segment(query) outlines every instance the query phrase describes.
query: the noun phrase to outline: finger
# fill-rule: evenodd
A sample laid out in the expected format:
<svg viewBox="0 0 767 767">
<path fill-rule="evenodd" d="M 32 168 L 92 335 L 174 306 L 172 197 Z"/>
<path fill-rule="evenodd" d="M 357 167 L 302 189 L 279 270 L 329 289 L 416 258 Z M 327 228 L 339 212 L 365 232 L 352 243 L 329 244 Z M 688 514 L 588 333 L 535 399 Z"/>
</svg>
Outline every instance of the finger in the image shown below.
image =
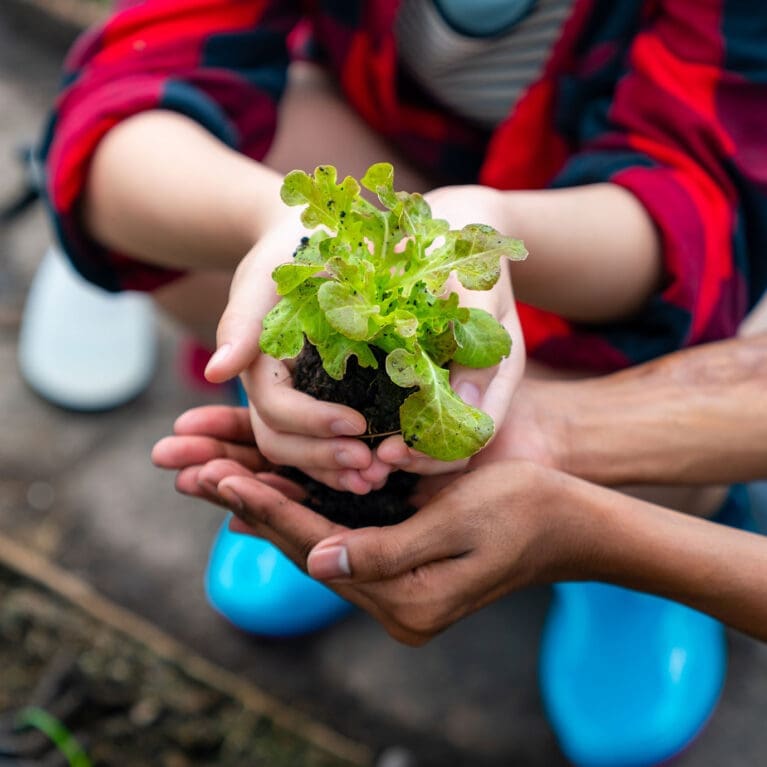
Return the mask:
<svg viewBox="0 0 767 767">
<path fill-rule="evenodd" d="M 487 369 L 493 374 L 484 381 L 479 381 L 477 385 L 480 390 L 480 399 L 478 407 L 492 417 L 497 429 L 503 424 L 507 416 L 514 393 L 521 379 L 524 366 L 524 355 L 503 360 L 497 368 Z M 458 386 L 465 390 L 465 369 L 461 369 Z"/>
<path fill-rule="evenodd" d="M 205 465 L 186 467 L 177 473 L 175 483 L 175 487 L 176 491 L 182 494 L 202 500 L 229 509 L 228 505 L 219 495 L 215 484 L 201 479 L 201 473 Z"/>
<path fill-rule="evenodd" d="M 469 459 L 464 459 L 448 462 L 435 459 L 407 446 L 400 435 L 395 435 L 388 438 L 377 447 L 375 455 L 377 459 L 394 468 L 423 475 L 455 473 L 464 469 Z"/>
<path fill-rule="evenodd" d="M 197 476 L 197 481 L 199 486 L 209 498 L 219 505 L 226 505 L 225 499 L 222 499 L 217 489 L 220 481 L 229 476 L 239 476 L 252 477 L 255 475 L 245 467 L 234 461 L 226 459 L 218 459 L 201 466 Z"/>
<path fill-rule="evenodd" d="M 203 486 L 199 483 L 199 473 L 202 467 L 202 465 L 185 467 L 177 473 L 175 481 L 175 489 L 179 493 L 211 502 L 221 504 L 217 494 L 211 495 L 208 489 Z"/>
<path fill-rule="evenodd" d="M 369 467 L 372 458 L 371 450 L 359 440 L 341 437 L 331 438 L 318 438 L 302 435 L 279 432 L 272 429 L 262 420 L 255 408 L 251 408 L 251 419 L 258 444 L 262 446 L 262 453 L 275 465 L 296 466 L 305 471 L 309 469 L 329 469 L 334 470 L 353 469 L 358 470 Z"/>
<path fill-rule="evenodd" d="M 176 419 L 173 429 L 175 435 L 181 436 L 196 435 L 213 437 L 219 439 L 246 444 L 254 443 L 254 436 L 247 408 L 222 405 L 212 405 L 190 409 L 183 413 Z"/>
<path fill-rule="evenodd" d="M 292 433 L 317 437 L 358 436 L 366 431 L 366 420 L 362 414 L 348 406 L 323 401 L 293 388 L 291 375 L 284 363 L 262 354 L 245 374 L 247 391 L 250 399 L 263 422 L 276 432 Z"/>
<path fill-rule="evenodd" d="M 360 472 L 352 470 L 323 470 L 319 469 L 303 468 L 302 471 L 313 479 L 335 490 L 343 492 L 350 492 L 359 495 L 364 495 L 370 492 L 374 488 L 373 484 L 364 479 L 360 476 Z"/>
<path fill-rule="evenodd" d="M 297 547 L 289 540 L 282 537 L 272 529 L 260 523 L 254 523 L 248 524 L 238 516 L 236 511 L 228 521 L 228 527 L 232 532 L 244 534 L 268 541 L 282 552 L 301 569 L 305 572 L 305 557 Z"/>
<path fill-rule="evenodd" d="M 356 583 L 376 582 L 390 579 L 429 563 L 465 554 L 469 548 L 460 528 L 449 524 L 449 520 L 445 520 L 440 509 L 427 506 L 410 518 L 399 524 L 383 528 L 365 528 L 341 534 L 322 540 L 310 552 L 307 561 L 308 572 L 314 577 L 323 580 L 352 580 Z"/>
<path fill-rule="evenodd" d="M 346 529 L 337 525 L 286 496 L 278 490 L 256 477 L 230 476 L 218 484 L 218 494 L 226 500 L 232 510 L 248 524 L 255 527 L 263 526 L 273 531 L 290 544 L 292 555 L 299 560 L 305 560 L 308 553 L 318 541 Z"/>
<path fill-rule="evenodd" d="M 379 489 L 384 485 L 393 469 L 390 465 L 382 461 L 374 454 L 370 465 L 359 472 L 361 478 L 370 483 L 374 489 Z"/>
<path fill-rule="evenodd" d="M 236 530 L 241 527 L 240 532 L 266 539 L 276 546 L 294 561 L 302 570 L 306 571 L 306 551 L 303 545 L 295 540 L 295 536 L 287 535 L 276 529 L 251 518 L 249 524 L 237 517 L 238 509 L 229 507 L 235 514 L 234 519 L 238 520 L 238 524 L 234 525 L 230 524 L 230 528 Z M 300 504 L 305 500 L 307 493 L 304 487 L 297 483 L 277 474 L 271 473 L 260 473 L 254 478 L 281 493 L 287 498 Z"/>
<path fill-rule="evenodd" d="M 239 445 L 204 436 L 169 436 L 158 441 L 152 449 L 151 460 L 158 468 L 171 469 L 180 469 L 186 466 L 206 463 L 212 460 L 223 458 L 230 459 L 254 470 L 266 470 L 270 465 L 255 446 Z"/>
<path fill-rule="evenodd" d="M 232 515 L 229 520 L 228 524 L 228 528 L 231 532 L 249 535 L 258 537 L 258 533 L 257 529 L 247 524 L 236 515 Z"/>
<path fill-rule="evenodd" d="M 222 383 L 239 374 L 253 362 L 260 353 L 259 344 L 262 320 L 278 298 L 271 280 L 260 262 L 263 248 L 256 246 L 238 265 L 233 278 L 228 302 L 219 322 L 217 333 L 217 349 L 206 366 L 205 377 L 213 383 Z M 254 284 L 259 290 L 253 289 Z"/>
</svg>

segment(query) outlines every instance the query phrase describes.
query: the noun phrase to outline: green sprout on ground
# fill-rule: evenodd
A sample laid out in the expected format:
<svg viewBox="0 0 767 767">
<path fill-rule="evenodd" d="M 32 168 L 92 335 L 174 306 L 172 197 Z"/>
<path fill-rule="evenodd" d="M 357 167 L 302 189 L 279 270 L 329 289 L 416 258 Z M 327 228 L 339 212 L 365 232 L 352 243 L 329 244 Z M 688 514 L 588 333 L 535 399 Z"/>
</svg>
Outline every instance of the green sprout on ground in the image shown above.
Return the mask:
<svg viewBox="0 0 767 767">
<path fill-rule="evenodd" d="M 528 256 L 523 243 L 480 223 L 451 231 L 447 220 L 432 218 L 430 206 L 422 195 L 393 190 L 394 170 L 389 162 L 372 165 L 359 182 L 348 176 L 338 183 L 336 169 L 329 165 L 317 167 L 313 176 L 298 170 L 286 175 L 281 191 L 282 201 L 291 206 L 303 205 L 302 223 L 314 233 L 300 242 L 292 262 L 278 266 L 272 273 L 281 299 L 264 320 L 260 349 L 281 360 L 298 356 L 306 338 L 317 348 L 325 371 L 337 381 L 343 378 L 349 358 L 355 356 L 360 366 L 378 368 L 373 346 L 385 352 L 385 371 L 397 386 L 414 390 L 400 407 L 400 423 L 405 443 L 433 457 L 448 461 L 473 456 L 491 437 L 495 426 L 489 415 L 465 403 L 450 387 L 447 365 L 451 360 L 474 369 L 494 366 L 510 353 L 511 339 L 505 328 L 484 309 L 460 307 L 458 293 L 446 291 L 448 278 L 454 273 L 462 286 L 471 290 L 490 290 L 501 274 L 501 259 L 521 260 Z M 363 198 L 360 185 L 377 196 L 382 208 Z"/>
<path fill-rule="evenodd" d="M 67 760 L 70 767 L 92 767 L 92 763 L 79 742 L 66 726 L 50 713 L 39 707 L 31 706 L 21 710 L 18 716 L 17 723 L 20 728 L 33 728 L 42 732 L 51 740 L 58 750 Z"/>
</svg>

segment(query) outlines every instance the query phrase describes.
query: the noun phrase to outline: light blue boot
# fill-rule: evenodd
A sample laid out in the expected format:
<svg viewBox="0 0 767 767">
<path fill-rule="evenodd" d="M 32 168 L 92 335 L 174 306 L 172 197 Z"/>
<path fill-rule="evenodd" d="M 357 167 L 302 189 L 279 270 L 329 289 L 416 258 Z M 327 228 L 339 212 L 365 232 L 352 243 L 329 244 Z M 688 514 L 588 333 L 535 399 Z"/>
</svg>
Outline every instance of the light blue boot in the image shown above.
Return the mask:
<svg viewBox="0 0 767 767">
<path fill-rule="evenodd" d="M 710 617 L 672 601 L 600 583 L 565 583 L 555 586 L 555 599 L 545 627 L 540 657 L 540 681 L 544 705 L 563 752 L 577 767 L 649 767 L 669 760 L 690 744 L 711 717 L 724 684 L 727 662 L 725 631 L 722 625 Z M 715 521 L 747 529 L 754 527 L 744 486 L 734 486 Z"/>
<path fill-rule="evenodd" d="M 353 609 L 352 605 L 325 586 L 304 573 L 272 544 L 263 539 L 230 531 L 227 520 L 220 529 L 211 550 L 205 578 L 206 594 L 211 605 L 222 615 L 239 628 L 251 633 L 267 637 L 287 637 L 303 635 L 320 630 L 341 619 Z"/>
<path fill-rule="evenodd" d="M 556 601 L 545 628 L 541 659 L 541 686 L 544 703 L 563 752 L 577 767 L 651 767 L 679 753 L 695 738 L 710 717 L 721 692 L 726 670 L 726 647 L 723 626 L 706 615 L 665 599 L 598 583 L 569 583 L 556 586 Z"/>
<path fill-rule="evenodd" d="M 210 554 L 205 577 L 206 596 L 213 608 L 235 625 L 245 631 L 264 637 L 293 637 L 315 632 L 335 623 L 353 610 L 353 605 L 302 571 L 274 545 L 264 539 L 230 531 L 228 517 L 216 536 Z M 236 396 L 240 405 L 247 406 L 247 396 L 241 384 L 237 381 Z"/>
</svg>

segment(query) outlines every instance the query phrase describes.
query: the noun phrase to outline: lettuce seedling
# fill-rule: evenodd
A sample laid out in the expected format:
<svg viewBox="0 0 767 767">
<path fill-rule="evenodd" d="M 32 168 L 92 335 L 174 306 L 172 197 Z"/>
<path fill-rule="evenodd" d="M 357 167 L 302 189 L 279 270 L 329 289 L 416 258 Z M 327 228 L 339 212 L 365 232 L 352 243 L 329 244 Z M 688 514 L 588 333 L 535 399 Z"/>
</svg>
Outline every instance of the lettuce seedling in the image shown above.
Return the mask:
<svg viewBox="0 0 767 767">
<path fill-rule="evenodd" d="M 447 461 L 468 457 L 478 451 L 493 435 L 494 423 L 487 414 L 465 403 L 450 387 L 447 362 L 478 368 L 494 366 L 510 353 L 511 339 L 506 329 L 484 310 L 459 306 L 458 294 L 445 289 L 452 272 L 466 289 L 489 290 L 499 280 L 502 259 L 522 260 L 528 255 L 523 243 L 482 224 L 470 224 L 459 231 L 451 230 L 446 220 L 432 218 L 431 209 L 422 195 L 393 190 L 394 170 L 389 162 L 371 165 L 359 183 L 348 175 L 339 184 L 334 166 L 318 166 L 313 176 L 298 170 L 286 175 L 281 192 L 282 200 L 290 206 L 306 206 L 300 218 L 313 235 L 302 240 L 291 263 L 279 265 L 272 274 L 281 298 L 264 320 L 260 346 L 265 353 L 280 359 L 297 357 L 306 339 L 317 348 L 325 371 L 337 381 L 343 378 L 349 358 L 354 355 L 361 367 L 378 367 L 374 346 L 385 352 L 385 371 L 397 386 L 414 390 L 400 406 L 400 425 L 405 443 L 433 457 Z M 376 195 L 383 209 L 361 196 L 360 184 Z"/>
</svg>

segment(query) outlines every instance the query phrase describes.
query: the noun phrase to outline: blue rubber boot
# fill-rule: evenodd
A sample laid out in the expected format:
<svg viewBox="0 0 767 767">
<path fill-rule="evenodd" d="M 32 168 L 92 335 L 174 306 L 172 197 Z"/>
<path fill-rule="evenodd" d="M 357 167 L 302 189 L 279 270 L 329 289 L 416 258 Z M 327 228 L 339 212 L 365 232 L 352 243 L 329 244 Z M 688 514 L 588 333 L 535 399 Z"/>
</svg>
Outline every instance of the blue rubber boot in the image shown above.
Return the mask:
<svg viewBox="0 0 767 767">
<path fill-rule="evenodd" d="M 302 571 L 274 545 L 263 539 L 230 531 L 227 520 L 219 530 L 211 550 L 205 576 L 205 588 L 208 601 L 214 609 L 242 630 L 265 637 L 295 637 L 319 631 L 338 621 L 352 611 L 353 605 Z M 247 406 L 248 400 L 241 383 L 237 380 L 235 395 L 240 405 Z"/>
<path fill-rule="evenodd" d="M 325 586 L 304 573 L 272 544 L 263 539 L 230 531 L 227 520 L 220 529 L 211 550 L 205 578 L 205 587 L 208 600 L 214 609 L 242 630 L 265 637 L 287 637 L 298 636 L 318 631 L 341 619 L 353 609 L 352 605 Z"/>
<path fill-rule="evenodd" d="M 555 586 L 555 599 L 544 630 L 540 662 L 540 681 L 544 705 L 563 752 L 577 767 L 649 767 L 671 759 L 690 744 L 707 723 L 720 696 L 726 673 L 727 659 L 725 631 L 719 622 L 697 611 L 665 599 L 599 583 L 562 583 Z M 747 529 L 754 528 L 745 487 L 734 486 L 715 521 Z"/>
</svg>

